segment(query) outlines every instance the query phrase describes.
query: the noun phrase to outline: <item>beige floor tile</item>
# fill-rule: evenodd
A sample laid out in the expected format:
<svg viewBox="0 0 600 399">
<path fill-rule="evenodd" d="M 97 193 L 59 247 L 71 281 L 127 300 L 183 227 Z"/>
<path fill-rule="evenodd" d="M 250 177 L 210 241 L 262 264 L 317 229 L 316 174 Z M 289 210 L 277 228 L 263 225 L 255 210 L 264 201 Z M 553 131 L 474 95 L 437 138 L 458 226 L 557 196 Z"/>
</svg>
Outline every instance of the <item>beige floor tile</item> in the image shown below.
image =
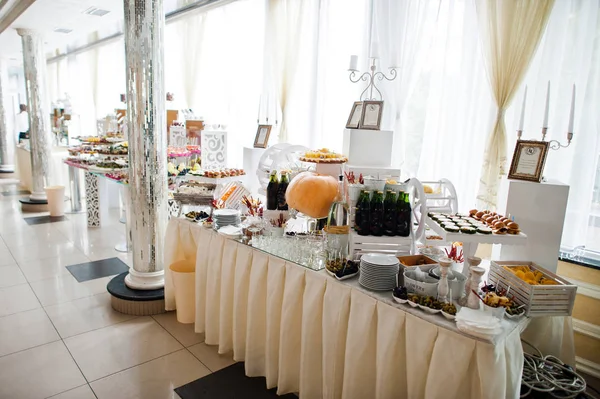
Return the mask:
<svg viewBox="0 0 600 399">
<path fill-rule="evenodd" d="M 86 251 L 86 256 L 92 261 L 100 260 L 115 257 L 117 257 L 122 254 L 114 249 L 116 242 L 112 245 L 107 247 L 97 247 L 90 249 Z"/>
<path fill-rule="evenodd" d="M 195 345 L 188 348 L 197 358 L 213 372 L 217 371 L 221 369 L 229 366 L 235 363 L 233 359 L 233 353 L 222 354 L 218 354 L 218 346 L 210 346 L 203 343 L 200 343 Z"/>
<path fill-rule="evenodd" d="M 60 335 L 64 338 L 112 325 L 134 318 L 136 316 L 127 315 L 114 311 L 111 306 L 110 294 L 106 293 L 99 294 L 79 299 L 64 303 L 48 306 L 45 309 Z"/>
<path fill-rule="evenodd" d="M 48 397 L 82 385 L 87 383 L 66 349 L 62 341 L 58 341 L 9 355 L 0 358 L 0 398 L 36 399 Z"/>
<path fill-rule="evenodd" d="M 39 230 L 37 229 L 29 228 L 23 231 L 15 231 L 13 235 L 8 235 L 4 240 L 7 246 L 11 249 L 26 246 L 36 246 L 42 244 L 61 244 L 69 241 L 67 238 L 56 230 L 50 229 Z"/>
<path fill-rule="evenodd" d="M 101 293 L 106 291 L 106 285 L 110 278 L 97 279 L 79 283 L 73 276 L 69 274 L 29 283 L 43 306 L 48 306 L 60 303 L 68 302 L 77 299 Z"/>
<path fill-rule="evenodd" d="M 186 324 L 179 323 L 176 318 L 176 312 L 174 311 L 152 316 L 152 317 L 182 344 L 186 347 L 199 343 L 204 342 L 204 334 L 195 333 L 194 328 L 194 323 Z"/>
<path fill-rule="evenodd" d="M 0 288 L 27 283 L 27 281 L 24 276 L 17 264 L 12 265 L 0 266 Z"/>
<path fill-rule="evenodd" d="M 9 249 L 1 249 L 0 252 L 0 266 L 15 264 L 16 262 Z"/>
<path fill-rule="evenodd" d="M 81 386 L 59 394 L 51 397 L 51 399 L 96 399 L 96 397 L 87 383 L 86 385 Z"/>
<path fill-rule="evenodd" d="M 170 353 L 183 347 L 150 317 L 141 317 L 111 326 L 89 332 L 65 339 L 65 343 L 89 382 Z"/>
<path fill-rule="evenodd" d="M 28 283 L 14 286 L 4 288 L 0 288 L 0 317 L 16 313 L 41 307 L 40 303 Z"/>
<path fill-rule="evenodd" d="M 21 269 L 28 282 L 34 282 L 55 277 L 67 275 L 71 275 L 66 266 L 89 262 L 89 259 L 82 253 L 74 253 L 76 254 L 64 255 L 38 260 L 25 261 L 18 263 Z"/>
<path fill-rule="evenodd" d="M 173 398 L 173 389 L 210 374 L 210 371 L 186 350 L 182 350 L 162 357 L 91 383 L 92 388 L 99 399 L 111 399 L 115 398 L 126 399 L 154 399 Z"/>
<path fill-rule="evenodd" d="M 2 356 L 19 351 L 55 341 L 60 339 L 55 329 L 42 308 L 32 310 L 18 313 L 0 318 L 0 356 Z"/>
<path fill-rule="evenodd" d="M 47 244 L 47 243 L 35 245 L 27 245 L 11 248 L 11 252 L 17 263 L 23 263 L 32 260 L 37 260 L 75 254 L 84 254 L 70 242 L 62 242 L 64 243 Z"/>
</svg>

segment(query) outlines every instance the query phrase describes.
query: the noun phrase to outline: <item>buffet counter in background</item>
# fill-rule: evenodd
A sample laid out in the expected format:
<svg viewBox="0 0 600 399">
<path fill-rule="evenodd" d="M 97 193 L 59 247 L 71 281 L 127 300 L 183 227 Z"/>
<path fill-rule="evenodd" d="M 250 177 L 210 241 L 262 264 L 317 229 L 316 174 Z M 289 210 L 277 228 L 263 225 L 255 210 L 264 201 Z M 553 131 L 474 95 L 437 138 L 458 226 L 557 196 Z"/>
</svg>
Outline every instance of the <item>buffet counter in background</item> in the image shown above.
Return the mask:
<svg viewBox="0 0 600 399">
<path fill-rule="evenodd" d="M 61 185 L 67 187 L 69 186 L 69 182 L 68 173 L 62 165 L 62 161 L 68 154 L 66 147 L 57 147 L 52 147 L 51 156 L 49 163 L 51 180 L 48 185 Z M 29 148 L 23 144 L 16 146 L 15 154 L 17 173 L 18 176 L 24 189 L 31 191 L 32 187 L 31 154 Z"/>
</svg>

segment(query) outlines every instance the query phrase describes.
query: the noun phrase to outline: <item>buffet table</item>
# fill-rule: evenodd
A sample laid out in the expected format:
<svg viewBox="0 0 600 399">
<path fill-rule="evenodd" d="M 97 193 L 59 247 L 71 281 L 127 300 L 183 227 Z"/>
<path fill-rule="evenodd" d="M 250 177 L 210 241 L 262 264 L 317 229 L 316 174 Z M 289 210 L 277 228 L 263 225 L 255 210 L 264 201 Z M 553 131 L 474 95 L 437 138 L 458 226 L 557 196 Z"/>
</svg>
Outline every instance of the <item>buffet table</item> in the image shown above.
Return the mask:
<svg viewBox="0 0 600 399">
<path fill-rule="evenodd" d="M 197 333 L 205 333 L 206 344 L 219 346 L 219 353 L 233 352 L 235 361 L 244 361 L 247 376 L 265 376 L 268 388 L 278 386 L 278 393 L 299 392 L 301 398 L 445 398 L 449 397 L 472 398 L 517 398 L 519 394 L 523 357 L 520 335 L 530 320 L 503 321 L 503 332 L 491 342 L 464 334 L 457 329 L 454 322 L 393 302 L 390 293 L 375 293 L 361 288 L 355 279 L 339 282 L 322 270 L 317 272 L 226 238 L 187 220 L 172 218 L 167 228 L 165 252 L 165 298 L 167 311 L 176 309 L 174 291 L 168 265 L 185 258 L 196 263 L 196 306 L 195 329 Z"/>
</svg>

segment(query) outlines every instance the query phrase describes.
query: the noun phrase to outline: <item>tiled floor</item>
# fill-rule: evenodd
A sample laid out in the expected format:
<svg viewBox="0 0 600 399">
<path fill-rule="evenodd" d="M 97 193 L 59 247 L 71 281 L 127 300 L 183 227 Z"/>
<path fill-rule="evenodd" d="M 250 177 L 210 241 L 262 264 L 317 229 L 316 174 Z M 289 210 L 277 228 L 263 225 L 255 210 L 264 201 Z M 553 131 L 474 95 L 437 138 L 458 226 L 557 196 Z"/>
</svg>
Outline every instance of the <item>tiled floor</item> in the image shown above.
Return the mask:
<svg viewBox="0 0 600 399">
<path fill-rule="evenodd" d="M 91 398 L 178 398 L 174 389 L 234 363 L 231 356 L 218 355 L 216 347 L 204 345 L 204 335 L 194 333 L 193 326 L 177 323 L 174 312 L 150 317 L 136 317 L 121 314 L 112 310 L 106 285 L 112 276 L 78 282 L 65 266 L 116 257 L 130 266 L 130 256 L 114 251 L 114 246 L 124 240 L 124 226 L 119 223 L 117 210 L 111 213 L 108 225 L 100 228 L 87 228 L 84 214 L 69 215 L 65 220 L 29 226 L 24 217 L 44 216 L 44 214 L 21 214 L 17 195 L 0 196 L 0 398 L 21 399 L 36 398 L 84 399 Z M 19 188 L 0 184 L 0 192 Z"/>
</svg>

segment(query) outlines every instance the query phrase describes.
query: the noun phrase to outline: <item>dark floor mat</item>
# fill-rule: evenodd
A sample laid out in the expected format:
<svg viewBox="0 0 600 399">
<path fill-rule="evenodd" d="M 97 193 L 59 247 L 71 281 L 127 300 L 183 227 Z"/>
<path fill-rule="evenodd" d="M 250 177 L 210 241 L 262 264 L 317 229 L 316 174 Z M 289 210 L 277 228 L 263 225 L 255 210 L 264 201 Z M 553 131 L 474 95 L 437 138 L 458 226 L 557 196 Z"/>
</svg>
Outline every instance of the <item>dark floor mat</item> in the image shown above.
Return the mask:
<svg viewBox="0 0 600 399">
<path fill-rule="evenodd" d="M 129 267 L 120 258 L 115 257 L 106 259 L 67 266 L 69 271 L 75 278 L 78 282 L 82 282 L 99 278 L 120 274 L 129 270 Z"/>
<path fill-rule="evenodd" d="M 286 394 L 279 397 L 276 393 L 276 388 L 268 390 L 266 388 L 266 381 L 264 377 L 247 377 L 245 374 L 244 363 L 240 362 L 175 389 L 175 392 L 183 399 L 272 399 L 276 398 L 297 399 L 297 396 L 293 394 Z"/>
<path fill-rule="evenodd" d="M 50 223 L 64 221 L 68 220 L 69 219 L 64 216 L 53 217 L 49 216 L 41 216 L 37 217 L 27 217 L 23 219 L 29 224 L 27 225 L 36 225 Z"/>
</svg>

